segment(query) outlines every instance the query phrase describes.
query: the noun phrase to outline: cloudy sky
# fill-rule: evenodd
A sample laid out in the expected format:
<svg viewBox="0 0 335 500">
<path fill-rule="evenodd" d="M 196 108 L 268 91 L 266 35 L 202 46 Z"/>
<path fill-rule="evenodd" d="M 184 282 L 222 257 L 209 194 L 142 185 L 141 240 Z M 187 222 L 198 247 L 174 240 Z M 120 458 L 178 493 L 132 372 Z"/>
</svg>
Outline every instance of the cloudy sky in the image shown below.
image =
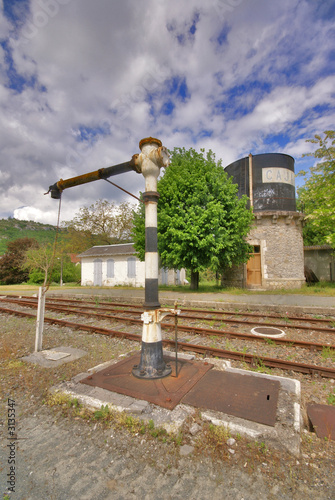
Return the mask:
<svg viewBox="0 0 335 500">
<path fill-rule="evenodd" d="M 303 153 L 314 150 L 305 140 L 327 129 L 334 129 L 334 34 L 335 0 L 160 0 L 0 0 L 0 218 L 12 217 L 53 224 L 57 222 L 58 202 L 44 195 L 50 185 L 57 181 L 129 160 L 133 154 L 139 152 L 138 142 L 146 136 L 158 137 L 170 150 L 176 147 L 212 149 L 225 165 L 250 153 L 281 152 L 292 155 L 296 161 L 296 172 L 313 164 L 312 158 L 301 158 Z M 117 202 L 134 200 L 103 180 L 66 190 L 62 197 L 61 220 L 71 220 L 79 208 L 102 198 Z M 145 188 L 143 176 L 130 172 L 110 179 L 136 195 Z"/>
</svg>

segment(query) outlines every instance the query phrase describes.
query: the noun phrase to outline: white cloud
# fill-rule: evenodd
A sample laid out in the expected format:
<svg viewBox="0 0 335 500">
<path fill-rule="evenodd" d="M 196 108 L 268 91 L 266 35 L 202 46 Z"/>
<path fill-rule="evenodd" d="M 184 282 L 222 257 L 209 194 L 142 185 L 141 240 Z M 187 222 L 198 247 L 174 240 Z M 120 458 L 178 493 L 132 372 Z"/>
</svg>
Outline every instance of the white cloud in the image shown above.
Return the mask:
<svg viewBox="0 0 335 500">
<path fill-rule="evenodd" d="M 153 0 L 125 1 L 53 0 L 54 11 L 47 11 L 45 0 L 31 0 L 29 17 L 14 24 L 0 13 L 0 28 L 3 37 L 10 37 L 0 51 L 0 216 L 30 217 L 42 221 L 56 220 L 58 203 L 43 194 L 57 180 L 126 161 L 138 151 L 138 141 L 147 136 L 158 136 L 170 150 L 175 146 L 212 149 L 225 165 L 247 154 L 281 149 L 289 154 L 300 155 L 306 138 L 333 126 L 334 118 L 333 100 L 334 76 L 329 72 L 332 23 L 312 1 L 285 0 L 278 2 L 263 0 L 246 1 L 194 0 L 188 2 Z M 63 192 L 62 217 L 70 220 L 79 207 L 104 197 L 118 201 L 126 199 L 126 195 L 102 181 Z M 144 188 L 144 179 L 134 172 L 110 179 L 136 195 Z M 88 143 L 80 142 L 79 126 L 104 130 Z M 185 79 L 188 91 L 186 99 L 171 90 L 174 77 L 178 81 Z M 164 105 L 170 99 L 175 107 L 170 115 L 163 114 Z M 279 135 L 285 136 L 285 144 L 280 144 Z M 211 131 L 211 137 L 204 136 L 204 131 Z"/>
</svg>

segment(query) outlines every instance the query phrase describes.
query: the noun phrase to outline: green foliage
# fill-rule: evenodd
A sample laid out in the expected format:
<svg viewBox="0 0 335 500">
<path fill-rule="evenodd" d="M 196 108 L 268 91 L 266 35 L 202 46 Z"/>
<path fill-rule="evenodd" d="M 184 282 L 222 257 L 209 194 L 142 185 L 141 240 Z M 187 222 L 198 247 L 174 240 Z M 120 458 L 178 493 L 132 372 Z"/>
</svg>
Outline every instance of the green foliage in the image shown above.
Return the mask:
<svg viewBox="0 0 335 500">
<path fill-rule="evenodd" d="M 88 207 L 81 207 L 73 219 L 64 223 L 67 228 L 67 233 L 64 238 L 67 251 L 75 253 L 82 252 L 95 245 L 106 245 L 120 243 L 126 243 L 131 241 L 131 231 L 133 220 L 133 212 L 134 206 L 126 202 L 117 205 L 106 200 L 98 200 Z"/>
<path fill-rule="evenodd" d="M 110 410 L 108 406 L 109 405 L 102 405 L 100 409 L 94 412 L 94 418 L 96 419 L 100 419 L 104 420 L 109 418 L 110 416 Z"/>
<path fill-rule="evenodd" d="M 303 172 L 300 174 L 305 176 L 305 184 L 298 191 L 300 209 L 306 214 L 306 225 L 304 229 L 304 240 L 305 244 L 328 244 L 335 248 L 335 131 L 329 130 L 324 132 L 324 137 L 315 134 L 315 138 L 307 141 L 320 146 L 313 152 L 303 156 L 311 156 L 322 161 L 317 163 L 310 168 L 310 173 Z"/>
<path fill-rule="evenodd" d="M 43 271 L 37 269 L 33 269 L 29 274 L 28 284 L 43 284 L 45 276 Z"/>
<path fill-rule="evenodd" d="M 173 151 L 170 166 L 166 168 L 164 176 L 158 181 L 158 191 L 160 195 L 158 203 L 158 248 L 162 265 L 171 268 L 186 268 L 195 274 L 210 267 L 214 272 L 248 260 L 249 247 L 245 240 L 253 218 L 251 210 L 246 209 L 246 198 L 238 199 L 237 188 L 224 171 L 220 161 L 216 162 L 214 154 L 210 151 L 205 155 L 204 149 L 199 154 L 193 149 L 188 150 L 177 148 Z M 134 220 L 134 232 L 135 248 L 143 258 L 144 252 L 144 212 L 141 206 Z"/>
<path fill-rule="evenodd" d="M 60 283 L 61 279 L 61 274 L 63 283 L 73 283 L 80 282 L 81 278 L 81 266 L 72 263 L 69 255 L 62 255 L 64 256 L 54 258 L 53 266 L 51 270 L 51 276 L 49 276 L 50 282 L 56 283 Z M 45 277 L 45 270 L 38 267 L 39 263 L 32 263 L 30 267 L 29 277 L 28 284 L 43 284 Z M 62 272 L 60 271 L 62 266 Z M 50 257 L 51 260 L 51 254 Z"/>
<path fill-rule="evenodd" d="M 0 260 L 0 284 L 16 284 L 24 282 L 28 279 L 28 271 L 22 267 L 25 259 L 25 254 L 29 249 L 38 248 L 38 242 L 31 238 L 21 238 L 8 243 L 7 250 Z"/>
<path fill-rule="evenodd" d="M 327 396 L 327 400 L 328 404 L 333 405 L 335 406 L 335 388 L 332 393 L 331 393 Z"/>
<path fill-rule="evenodd" d="M 228 453 L 228 448 L 226 443 L 230 436 L 229 428 L 221 425 L 215 425 L 211 423 L 206 422 L 203 427 L 204 432 L 199 435 L 196 442 L 196 447 L 202 454 L 216 456 L 222 458 L 227 457 Z"/>
<path fill-rule="evenodd" d="M 54 226 L 31 221 L 21 220 L 13 218 L 7 219 L 0 219 L 0 255 L 3 255 L 6 251 L 9 243 L 18 239 L 27 238 L 33 239 L 40 243 L 53 243 L 55 238 L 56 228 Z M 64 233 L 64 229 L 60 232 Z"/>
<path fill-rule="evenodd" d="M 133 211 L 133 227 L 132 232 L 134 242 L 134 246 L 138 253 L 138 256 L 141 261 L 145 261 L 145 207 L 144 203 L 140 203 L 139 207 Z"/>
<path fill-rule="evenodd" d="M 321 354 L 322 358 L 326 359 L 328 358 L 332 360 L 333 361 L 335 361 L 335 350 L 329 346 L 330 347 L 327 347 L 323 346 Z"/>
</svg>

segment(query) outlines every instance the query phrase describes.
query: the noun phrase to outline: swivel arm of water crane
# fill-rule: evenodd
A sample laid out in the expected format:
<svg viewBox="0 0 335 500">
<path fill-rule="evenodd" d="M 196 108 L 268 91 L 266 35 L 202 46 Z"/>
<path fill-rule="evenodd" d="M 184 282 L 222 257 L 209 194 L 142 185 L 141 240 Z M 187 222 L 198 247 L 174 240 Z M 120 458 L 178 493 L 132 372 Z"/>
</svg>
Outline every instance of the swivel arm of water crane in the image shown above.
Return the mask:
<svg viewBox="0 0 335 500">
<path fill-rule="evenodd" d="M 87 183 L 101 179 L 106 179 L 111 176 L 123 173 L 130 171 L 134 171 L 138 173 L 142 172 L 138 162 L 139 155 L 135 154 L 130 161 L 105 168 L 100 169 L 92 172 L 75 177 L 71 178 L 65 180 L 61 179 L 57 182 L 49 187 L 48 193 L 45 194 L 51 193 L 51 197 L 55 199 L 60 199 L 62 191 L 65 189 Z"/>
</svg>

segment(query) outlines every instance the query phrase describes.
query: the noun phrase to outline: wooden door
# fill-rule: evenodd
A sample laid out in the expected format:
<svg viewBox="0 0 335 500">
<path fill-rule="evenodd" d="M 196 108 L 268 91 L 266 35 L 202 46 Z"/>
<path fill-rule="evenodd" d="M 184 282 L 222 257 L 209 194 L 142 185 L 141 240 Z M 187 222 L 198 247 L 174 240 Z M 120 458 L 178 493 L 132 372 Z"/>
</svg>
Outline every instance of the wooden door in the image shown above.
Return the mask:
<svg viewBox="0 0 335 500">
<path fill-rule="evenodd" d="M 247 286 L 258 285 L 262 285 L 261 268 L 261 255 L 259 246 L 254 246 L 254 253 L 251 254 L 250 258 L 247 263 Z"/>
</svg>

